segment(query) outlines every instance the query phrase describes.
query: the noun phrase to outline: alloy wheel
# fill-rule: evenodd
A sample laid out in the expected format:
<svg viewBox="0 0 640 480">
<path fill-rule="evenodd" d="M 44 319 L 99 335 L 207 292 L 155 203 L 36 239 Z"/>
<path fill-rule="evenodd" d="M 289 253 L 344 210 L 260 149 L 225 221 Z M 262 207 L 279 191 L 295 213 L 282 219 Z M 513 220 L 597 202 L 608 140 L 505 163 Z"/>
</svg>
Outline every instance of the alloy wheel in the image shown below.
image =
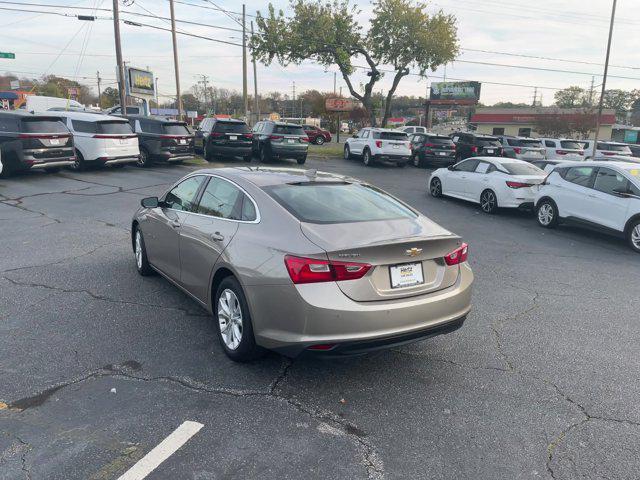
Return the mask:
<svg viewBox="0 0 640 480">
<path fill-rule="evenodd" d="M 635 248 L 640 250 L 640 224 L 639 224 L 635 226 L 636 227 L 632 230 L 631 237 L 631 241 Z"/>
<path fill-rule="evenodd" d="M 538 220 L 541 225 L 546 226 L 550 225 L 554 218 L 554 214 L 553 207 L 548 203 L 543 203 L 538 210 Z"/>
<path fill-rule="evenodd" d="M 237 295 L 230 289 L 224 289 L 219 298 L 217 311 L 220 330 L 224 344 L 231 350 L 236 350 L 242 341 L 243 325 L 243 320 L 241 307 Z"/>
<path fill-rule="evenodd" d="M 135 254 L 136 264 L 139 270 L 142 269 L 143 258 L 141 234 L 139 230 L 136 230 L 135 241 Z"/>
<path fill-rule="evenodd" d="M 344 152 L 343 156 L 345 160 L 349 160 L 350 158 L 350 150 L 348 146 L 345 146 L 344 151 Z"/>
<path fill-rule="evenodd" d="M 481 207 L 483 211 L 489 213 L 494 211 L 496 206 L 496 198 L 493 192 L 488 190 L 483 193 L 481 197 Z"/>
<path fill-rule="evenodd" d="M 136 161 L 137 166 L 142 167 L 146 166 L 147 160 L 147 155 L 146 151 L 142 150 L 140 151 L 140 155 L 138 158 L 137 163 Z"/>
<path fill-rule="evenodd" d="M 370 152 L 367 150 L 366 149 L 363 155 L 363 161 L 364 165 L 368 166 L 370 163 Z"/>
<path fill-rule="evenodd" d="M 440 180 L 436 178 L 436 179 L 432 180 L 430 188 L 431 195 L 434 197 L 438 197 L 441 196 L 442 192 L 442 188 Z"/>
<path fill-rule="evenodd" d="M 325 140 L 324 137 L 320 136 L 318 136 L 315 143 L 318 145 L 320 145 L 324 144 Z"/>
</svg>

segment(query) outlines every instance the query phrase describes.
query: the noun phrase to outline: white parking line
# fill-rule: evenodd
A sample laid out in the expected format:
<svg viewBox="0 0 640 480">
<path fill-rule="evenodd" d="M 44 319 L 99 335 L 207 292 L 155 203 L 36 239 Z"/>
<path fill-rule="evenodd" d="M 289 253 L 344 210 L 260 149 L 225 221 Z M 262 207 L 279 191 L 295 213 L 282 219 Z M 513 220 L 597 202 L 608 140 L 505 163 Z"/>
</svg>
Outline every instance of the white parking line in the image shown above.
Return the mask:
<svg viewBox="0 0 640 480">
<path fill-rule="evenodd" d="M 133 466 L 133 467 L 123 474 L 118 480 L 141 480 L 148 476 L 151 472 L 174 453 L 205 425 L 191 421 L 186 421 L 180 426 Z"/>
</svg>

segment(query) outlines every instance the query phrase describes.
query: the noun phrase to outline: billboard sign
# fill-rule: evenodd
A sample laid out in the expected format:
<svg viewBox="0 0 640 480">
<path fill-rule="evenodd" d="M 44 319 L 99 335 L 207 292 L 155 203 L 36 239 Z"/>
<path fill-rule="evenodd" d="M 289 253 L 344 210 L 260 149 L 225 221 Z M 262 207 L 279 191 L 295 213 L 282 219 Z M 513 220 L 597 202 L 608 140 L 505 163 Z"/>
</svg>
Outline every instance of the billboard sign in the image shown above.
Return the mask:
<svg viewBox="0 0 640 480">
<path fill-rule="evenodd" d="M 478 103 L 480 95 L 481 86 L 480 82 L 469 81 L 467 82 L 435 82 L 431 83 L 430 92 L 430 103 L 433 105 L 474 105 Z"/>
<path fill-rule="evenodd" d="M 325 108 L 327 112 L 348 112 L 353 110 L 357 106 L 355 101 L 351 99 L 345 98 L 327 98 L 325 102 Z"/>
<path fill-rule="evenodd" d="M 139 94 L 149 96 L 154 96 L 155 94 L 154 76 L 152 72 L 134 68 L 127 68 L 126 76 L 127 80 L 127 89 L 129 95 Z"/>
</svg>

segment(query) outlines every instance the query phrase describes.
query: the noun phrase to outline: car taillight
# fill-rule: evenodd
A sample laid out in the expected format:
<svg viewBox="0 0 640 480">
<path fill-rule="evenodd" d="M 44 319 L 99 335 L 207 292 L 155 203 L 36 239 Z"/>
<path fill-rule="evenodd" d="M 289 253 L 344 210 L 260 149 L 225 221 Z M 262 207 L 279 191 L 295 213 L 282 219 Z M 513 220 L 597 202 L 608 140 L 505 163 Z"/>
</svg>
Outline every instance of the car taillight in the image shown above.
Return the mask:
<svg viewBox="0 0 640 480">
<path fill-rule="evenodd" d="M 506 181 L 507 186 L 513 189 L 516 189 L 528 187 L 532 186 L 532 184 L 531 184 L 520 182 Z"/>
<path fill-rule="evenodd" d="M 584 151 L 581 151 L 577 152 L 577 153 L 582 156 L 583 154 L 584 156 Z"/>
<path fill-rule="evenodd" d="M 381 140 L 377 140 L 376 139 L 375 144 L 377 148 L 381 148 L 382 146 L 382 142 Z"/>
<path fill-rule="evenodd" d="M 332 349 L 337 345 L 335 344 L 317 344 L 308 347 L 308 350 L 317 351 L 328 351 Z"/>
<path fill-rule="evenodd" d="M 471 152 L 473 153 L 477 153 L 478 151 L 478 147 L 476 146 L 471 146 Z"/>
<path fill-rule="evenodd" d="M 20 135 L 19 133 L 19 138 L 30 139 L 66 139 L 70 137 L 70 135 L 66 134 L 41 134 L 33 133 L 35 134 L 27 133 L 21 133 Z"/>
<path fill-rule="evenodd" d="M 105 139 L 126 139 L 135 137 L 135 135 L 116 135 L 110 134 L 112 135 L 106 134 L 97 134 L 92 136 L 92 138 Z"/>
<path fill-rule="evenodd" d="M 601 152 L 606 156 L 612 156 L 617 154 L 614 152 Z"/>
<path fill-rule="evenodd" d="M 222 132 L 211 132 L 210 135 L 211 137 L 216 138 L 223 137 L 225 134 Z"/>
<path fill-rule="evenodd" d="M 457 265 L 466 261 L 468 257 L 468 244 L 464 243 L 461 246 L 452 252 L 444 256 L 445 263 L 449 266 Z"/>
<path fill-rule="evenodd" d="M 268 137 L 272 140 L 282 140 L 284 137 L 280 135 L 271 135 Z"/>
<path fill-rule="evenodd" d="M 243 134 L 243 137 L 248 139 L 252 139 L 253 138 L 253 134 L 251 133 L 245 133 L 247 134 Z"/>
<path fill-rule="evenodd" d="M 286 255 L 285 258 L 285 264 L 290 277 L 294 284 L 316 283 L 322 282 L 352 280 L 361 278 L 371 269 L 371 265 L 363 263 L 346 262 L 332 261 Z"/>
<path fill-rule="evenodd" d="M 514 147 L 513 149 L 516 154 L 521 154 L 522 149 L 519 147 Z"/>
<path fill-rule="evenodd" d="M 305 142 L 307 143 L 309 142 L 309 138 L 307 137 L 300 137 L 300 142 L 305 143 Z"/>
<path fill-rule="evenodd" d="M 556 150 L 556 154 L 561 155 L 565 155 L 569 153 L 569 152 L 562 150 Z"/>
</svg>

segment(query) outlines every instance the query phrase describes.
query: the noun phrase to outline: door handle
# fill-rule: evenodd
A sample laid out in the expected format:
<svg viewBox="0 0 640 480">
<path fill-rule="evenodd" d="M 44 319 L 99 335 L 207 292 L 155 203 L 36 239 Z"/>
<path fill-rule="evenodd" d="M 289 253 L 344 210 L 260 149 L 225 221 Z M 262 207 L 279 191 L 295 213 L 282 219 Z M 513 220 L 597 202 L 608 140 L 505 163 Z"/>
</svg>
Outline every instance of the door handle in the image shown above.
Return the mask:
<svg viewBox="0 0 640 480">
<path fill-rule="evenodd" d="M 224 234 L 223 236 L 220 232 L 216 232 L 211 234 L 210 233 L 210 238 L 215 241 L 223 241 L 224 239 Z"/>
<path fill-rule="evenodd" d="M 181 225 L 182 224 L 178 221 L 172 220 L 171 219 L 169 223 L 171 227 L 175 228 L 179 228 Z"/>
</svg>

